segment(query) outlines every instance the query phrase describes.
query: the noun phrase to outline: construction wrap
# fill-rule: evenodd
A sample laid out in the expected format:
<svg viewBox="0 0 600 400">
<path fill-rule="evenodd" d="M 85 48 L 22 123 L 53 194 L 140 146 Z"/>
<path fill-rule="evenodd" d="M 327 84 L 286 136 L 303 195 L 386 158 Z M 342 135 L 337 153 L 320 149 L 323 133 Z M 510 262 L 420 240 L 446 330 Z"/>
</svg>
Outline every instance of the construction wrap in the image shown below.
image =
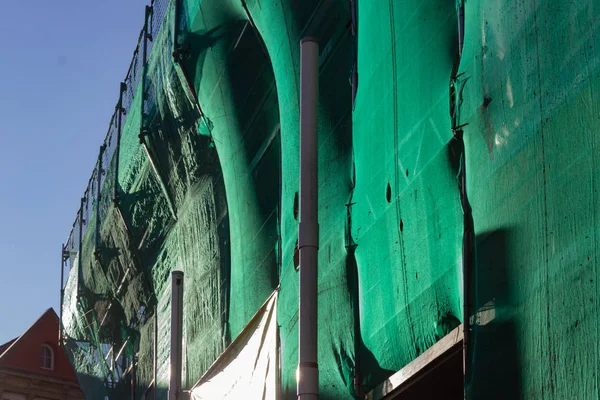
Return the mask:
<svg viewBox="0 0 600 400">
<path fill-rule="evenodd" d="M 173 58 L 175 3 L 167 0 L 153 1 L 129 70 L 121 88 L 121 95 L 106 139 L 101 168 L 96 169 L 83 199 L 83 212 L 79 213 L 67 246 L 66 261 L 71 269 L 65 289 L 62 320 L 69 355 L 88 399 L 104 399 L 139 398 L 154 391 L 157 399 L 166 398 L 169 375 L 170 309 L 170 273 L 172 269 L 184 270 L 186 279 L 184 298 L 184 387 L 191 387 L 227 346 L 227 311 L 229 263 L 228 213 L 218 156 L 209 138 L 198 133 L 200 115 L 185 82 L 178 74 Z M 95 184 L 96 171 L 101 171 L 102 182 L 99 192 Z M 102 206 L 96 215 L 96 203 Z"/>
<path fill-rule="evenodd" d="M 552 0 L 521 1 L 465 1 L 465 44 L 457 79 L 460 125 L 464 125 L 465 165 L 468 197 L 472 208 L 476 242 L 476 264 L 473 271 L 472 286 L 474 322 L 468 381 L 469 398 L 505 399 L 528 398 L 559 399 L 594 399 L 600 391 L 598 373 L 600 357 L 597 331 L 600 326 L 598 252 L 600 198 L 598 194 L 600 107 L 600 4 L 597 0 L 564 1 Z"/>
<path fill-rule="evenodd" d="M 319 156 L 318 355 L 320 400 L 359 398 L 416 358 L 464 321 L 467 325 L 467 398 L 596 399 L 600 353 L 597 338 L 600 324 L 598 275 L 599 199 L 597 188 L 600 115 L 600 5 L 597 0 L 459 1 L 437 0 L 243 0 L 153 0 L 149 9 L 100 153 L 63 252 L 63 266 L 69 269 L 64 287 L 62 324 L 65 346 L 88 399 L 166 398 L 169 374 L 170 271 L 184 270 L 183 388 L 194 389 L 195 398 L 234 398 L 238 392 L 271 396 L 278 384 L 282 399 L 295 399 L 298 360 L 298 271 L 300 39 L 306 35 L 318 38 L 320 75 L 318 128 Z"/>
<path fill-rule="evenodd" d="M 242 331 L 232 343 L 191 390 L 191 400 L 209 400 L 220 399 L 224 400 L 253 399 L 276 400 L 279 386 L 279 371 L 276 315 L 277 311 L 277 292 L 274 292 Z"/>
<path fill-rule="evenodd" d="M 453 135 L 449 111 L 449 84 L 453 66 L 457 56 L 457 19 L 455 5 L 450 1 L 359 1 L 358 6 L 358 67 L 359 81 L 353 120 L 353 143 L 356 183 L 350 204 L 352 234 L 358 271 L 361 338 L 364 344 L 360 368 L 368 386 L 378 383 L 410 362 L 458 325 L 462 319 L 460 282 L 462 258 L 462 214 L 457 176 L 460 154 L 455 154 L 451 143 Z"/>
</svg>

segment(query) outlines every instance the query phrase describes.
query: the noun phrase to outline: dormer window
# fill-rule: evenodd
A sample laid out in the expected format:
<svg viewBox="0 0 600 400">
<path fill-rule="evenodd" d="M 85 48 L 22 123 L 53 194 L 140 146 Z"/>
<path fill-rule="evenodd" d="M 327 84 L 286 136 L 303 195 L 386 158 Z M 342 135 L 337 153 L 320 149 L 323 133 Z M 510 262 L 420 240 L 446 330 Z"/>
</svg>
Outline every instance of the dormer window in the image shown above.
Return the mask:
<svg viewBox="0 0 600 400">
<path fill-rule="evenodd" d="M 40 355 L 40 364 L 41 368 L 51 370 L 55 369 L 54 368 L 54 355 L 53 351 L 51 347 L 47 345 L 42 345 Z"/>
</svg>

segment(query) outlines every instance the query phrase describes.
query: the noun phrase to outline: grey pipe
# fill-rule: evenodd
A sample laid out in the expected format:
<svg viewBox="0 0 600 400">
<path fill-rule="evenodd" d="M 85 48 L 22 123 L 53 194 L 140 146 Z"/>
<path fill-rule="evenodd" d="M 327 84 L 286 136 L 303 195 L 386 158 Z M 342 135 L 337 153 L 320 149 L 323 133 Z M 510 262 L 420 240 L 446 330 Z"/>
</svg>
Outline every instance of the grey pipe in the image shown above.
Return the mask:
<svg viewBox="0 0 600 400">
<path fill-rule="evenodd" d="M 146 5 L 145 10 L 145 20 L 143 30 L 143 51 L 142 56 L 143 66 L 146 66 L 147 62 L 148 48 L 148 43 L 147 45 L 148 40 L 152 40 L 152 36 L 149 32 L 149 22 L 152 16 L 153 10 L 151 6 Z M 142 79 L 144 75 L 143 73 Z"/>
<path fill-rule="evenodd" d="M 171 285 L 171 330 L 170 353 L 170 372 L 168 396 L 168 400 L 177 400 L 182 398 L 181 381 L 182 383 L 182 352 L 183 300 L 183 293 L 184 273 L 181 271 L 173 271 L 171 275 L 172 279 Z"/>
<path fill-rule="evenodd" d="M 158 382 L 157 377 L 157 371 L 158 363 L 157 365 L 158 343 L 158 322 L 157 307 L 155 304 L 154 309 L 154 330 L 153 353 L 153 400 L 157 400 L 157 386 Z"/>
<path fill-rule="evenodd" d="M 59 313 L 60 317 L 59 318 L 59 347 L 63 347 L 63 314 L 64 292 L 64 278 L 65 250 L 65 246 L 66 245 L 62 244 L 61 253 L 61 271 L 60 278 L 61 282 L 60 289 L 60 308 Z"/>
<path fill-rule="evenodd" d="M 101 215 L 100 211 L 102 182 L 102 176 L 104 172 L 102 162 L 104 153 L 106 146 L 104 143 L 100 148 L 97 165 L 97 183 L 96 204 L 95 217 L 96 215 L 95 236 L 95 243 L 94 256 L 96 260 L 100 260 L 100 227 L 101 223 L 100 219 Z"/>
<path fill-rule="evenodd" d="M 83 228 L 83 209 L 87 194 L 87 189 L 86 192 L 82 198 L 80 202 L 79 217 L 79 231 L 78 244 L 77 263 L 77 267 L 78 271 L 77 272 L 78 276 L 77 285 L 77 300 L 79 301 L 82 291 L 81 284 L 83 281 L 82 255 L 82 250 Z"/>
<path fill-rule="evenodd" d="M 117 141 L 114 158 L 115 158 L 115 169 L 114 174 L 115 178 L 113 192 L 113 202 L 116 207 L 119 202 L 119 191 L 118 193 L 119 181 L 118 179 L 119 175 L 120 145 L 122 133 L 122 117 L 125 111 L 123 107 L 123 95 L 127 89 L 127 86 L 125 82 L 121 82 L 120 87 L 119 99 L 116 107 L 117 117 Z"/>
<path fill-rule="evenodd" d="M 319 232 L 318 217 L 318 141 L 317 132 L 318 110 L 319 68 L 319 44 L 317 40 L 312 38 L 302 38 L 301 43 L 300 88 L 300 207 L 299 240 L 300 273 L 299 304 L 299 360 L 297 380 L 297 394 L 299 400 L 309 400 L 318 399 L 319 377 L 317 359 L 317 287 L 318 265 Z"/>
<path fill-rule="evenodd" d="M 131 397 L 131 400 L 136 400 L 136 384 L 137 386 L 136 377 L 136 364 L 137 358 L 135 354 L 135 346 L 133 340 L 132 341 L 131 345 L 132 347 L 132 353 L 133 353 L 132 357 L 131 378 L 131 389 L 130 393 Z"/>
</svg>

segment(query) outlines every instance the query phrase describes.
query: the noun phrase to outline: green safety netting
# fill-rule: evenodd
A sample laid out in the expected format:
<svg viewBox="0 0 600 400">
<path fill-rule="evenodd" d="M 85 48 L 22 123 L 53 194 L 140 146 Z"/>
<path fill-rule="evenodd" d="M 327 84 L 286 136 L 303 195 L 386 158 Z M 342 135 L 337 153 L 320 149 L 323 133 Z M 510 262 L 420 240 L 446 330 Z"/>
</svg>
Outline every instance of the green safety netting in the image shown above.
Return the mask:
<svg viewBox="0 0 600 400">
<path fill-rule="evenodd" d="M 277 229 L 279 217 L 279 117 L 274 79 L 268 58 L 261 50 L 260 40 L 247 20 L 243 19 L 243 9 L 220 1 L 204 1 L 194 9 L 188 4 L 187 12 L 196 16 L 182 28 L 179 40 L 181 66 L 189 73 L 188 78 L 204 115 L 200 130 L 205 128 L 218 154 L 228 203 L 231 258 L 229 313 L 228 320 L 232 336 L 236 336 L 278 284 L 278 257 L 279 239 Z"/>
<path fill-rule="evenodd" d="M 323 400 L 359 397 L 416 358 L 463 321 L 463 263 L 471 267 L 472 329 L 468 362 L 467 391 L 470 398 L 587 398 L 597 391 L 597 283 L 595 234 L 598 224 L 595 179 L 599 105 L 598 5 L 589 0 L 567 5 L 553 0 L 532 2 L 354 1 L 355 19 L 348 1 L 154 0 L 147 9 L 145 23 L 103 145 L 62 256 L 68 272 L 61 308 L 65 345 L 88 398 L 139 398 L 156 387 L 158 398 L 167 398 L 170 324 L 170 271 L 184 270 L 184 386 L 190 389 L 244 328 L 274 290 L 279 290 L 277 312 L 283 398 L 295 398 L 298 336 L 299 42 L 305 34 L 318 35 L 321 45 L 319 123 L 319 337 L 320 393 Z M 465 46 L 459 59 L 459 10 L 464 8 Z M 474 248 L 462 245 L 473 234 Z"/>
<path fill-rule="evenodd" d="M 359 87 L 353 119 L 353 144 L 356 169 L 356 186 L 352 196 L 352 237 L 357 246 L 355 252 L 359 275 L 360 321 L 362 340 L 365 344 L 364 373 L 368 383 L 377 384 L 385 378 L 374 367 L 378 365 L 386 372 L 399 370 L 459 324 L 462 315 L 459 285 L 462 259 L 462 215 L 457 178 L 456 157 L 451 149 L 452 131 L 449 109 L 449 80 L 457 54 L 457 15 L 454 3 L 446 1 L 392 1 L 383 5 L 376 2 L 359 2 L 358 57 Z"/>
<path fill-rule="evenodd" d="M 319 268 L 319 353 L 321 398 L 350 398 L 354 392 L 356 359 L 356 296 L 355 267 L 350 256 L 352 249 L 348 236 L 348 207 L 353 181 L 351 116 L 351 92 L 349 83 L 352 61 L 353 42 L 348 26 L 350 14 L 347 2 L 336 2 L 329 21 L 323 28 L 321 64 L 321 76 L 319 132 L 319 201 L 320 245 Z M 296 268 L 297 261 L 295 250 L 297 243 L 299 167 L 299 44 L 302 32 L 308 24 L 312 13 L 317 7 L 317 1 L 303 2 L 302 6 L 290 3 L 248 1 L 246 5 L 252 22 L 260 34 L 270 57 L 276 82 L 280 113 L 282 174 L 281 201 L 281 228 L 282 254 L 278 321 L 280 328 L 282 360 L 282 387 L 284 398 L 294 398 L 296 393 L 295 373 L 298 360 L 298 274 Z"/>
<path fill-rule="evenodd" d="M 472 367 L 469 385 L 474 398 L 524 398 L 596 398 L 598 393 L 598 289 L 597 250 L 599 201 L 597 195 L 600 68 L 600 4 L 594 0 L 569 2 L 545 0 L 526 2 L 499 1 L 489 2 L 465 2 L 465 46 L 458 77 L 463 86 L 460 124 L 468 124 L 464 128 L 468 196 L 472 206 L 477 246 L 477 263 L 473 281 L 474 305 L 478 310 L 494 309 L 494 320 L 474 325 Z"/>
<path fill-rule="evenodd" d="M 65 289 L 63 318 L 67 347 L 88 398 L 140 397 L 153 385 L 154 365 L 156 360 L 158 395 L 165 397 L 168 381 L 170 298 L 169 274 L 173 268 L 186 271 L 187 281 L 184 333 L 186 338 L 186 386 L 191 386 L 227 345 L 226 328 L 226 308 L 228 292 L 228 212 L 218 157 L 210 138 L 198 133 L 200 114 L 186 92 L 173 63 L 173 29 L 175 17 L 174 2 L 156 0 L 147 11 L 145 24 L 129 70 L 121 89 L 120 99 L 96 167 L 66 248 L 65 259 L 71 269 Z"/>
</svg>

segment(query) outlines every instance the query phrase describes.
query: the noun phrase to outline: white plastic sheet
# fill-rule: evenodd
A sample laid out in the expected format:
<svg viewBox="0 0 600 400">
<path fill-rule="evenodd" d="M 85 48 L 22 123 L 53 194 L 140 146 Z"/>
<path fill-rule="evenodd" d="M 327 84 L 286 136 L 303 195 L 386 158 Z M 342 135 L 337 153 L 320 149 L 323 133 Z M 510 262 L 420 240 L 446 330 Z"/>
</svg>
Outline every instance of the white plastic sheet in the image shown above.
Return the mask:
<svg viewBox="0 0 600 400">
<path fill-rule="evenodd" d="M 191 391 L 191 400 L 211 400 L 258 399 L 273 400 L 277 399 L 279 368 L 277 337 L 276 310 L 277 292 L 274 292 L 236 339 L 204 375 Z"/>
</svg>

